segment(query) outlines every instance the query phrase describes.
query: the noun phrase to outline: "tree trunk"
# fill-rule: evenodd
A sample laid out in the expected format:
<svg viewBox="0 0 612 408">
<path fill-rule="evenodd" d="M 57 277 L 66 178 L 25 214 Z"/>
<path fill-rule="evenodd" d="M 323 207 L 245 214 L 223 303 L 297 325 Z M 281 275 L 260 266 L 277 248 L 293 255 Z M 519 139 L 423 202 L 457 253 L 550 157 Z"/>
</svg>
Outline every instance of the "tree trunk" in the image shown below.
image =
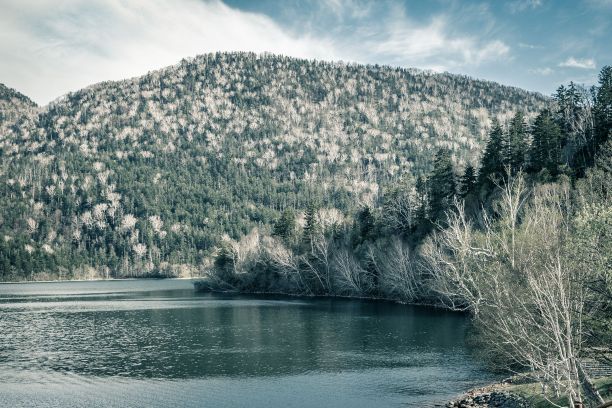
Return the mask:
<svg viewBox="0 0 612 408">
<path fill-rule="evenodd" d="M 593 384 L 591 380 L 580 362 L 578 360 L 577 365 L 578 375 L 581 387 L 582 387 L 584 395 L 587 400 L 596 403 L 592 405 L 602 404 L 605 402 Z"/>
</svg>

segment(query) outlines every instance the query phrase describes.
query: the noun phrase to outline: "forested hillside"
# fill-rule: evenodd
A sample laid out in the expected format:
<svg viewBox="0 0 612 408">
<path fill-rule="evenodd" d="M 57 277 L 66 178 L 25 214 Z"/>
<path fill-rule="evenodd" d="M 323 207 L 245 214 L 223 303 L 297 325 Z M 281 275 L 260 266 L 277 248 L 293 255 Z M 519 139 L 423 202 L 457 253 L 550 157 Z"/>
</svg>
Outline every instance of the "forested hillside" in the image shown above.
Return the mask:
<svg viewBox="0 0 612 408">
<path fill-rule="evenodd" d="M 331 217 L 349 220 L 358 209 L 379 206 L 386 190 L 431 171 L 435 151 L 444 147 L 458 169 L 477 159 L 494 119 L 505 125 L 519 110 L 529 120 L 550 101 L 538 94 L 462 76 L 386 67 L 310 61 L 279 56 L 244 53 L 217 53 L 182 61 L 177 65 L 125 81 L 101 83 L 64 96 L 45 107 L 38 107 L 26 97 L 2 85 L 0 93 L 0 280 L 43 277 L 130 276 L 193 273 L 204 268 L 222 240 L 238 239 L 256 227 L 267 228 L 287 209 L 299 215 L 315 203 Z"/>
<path fill-rule="evenodd" d="M 34 121 L 38 110 L 36 104 L 24 95 L 0 83 L 0 141 L 2 148 L 3 160 L 5 155 L 8 151 L 5 146 L 5 141 L 17 136 L 23 136 L 27 139 L 30 130 L 36 127 Z"/>
</svg>

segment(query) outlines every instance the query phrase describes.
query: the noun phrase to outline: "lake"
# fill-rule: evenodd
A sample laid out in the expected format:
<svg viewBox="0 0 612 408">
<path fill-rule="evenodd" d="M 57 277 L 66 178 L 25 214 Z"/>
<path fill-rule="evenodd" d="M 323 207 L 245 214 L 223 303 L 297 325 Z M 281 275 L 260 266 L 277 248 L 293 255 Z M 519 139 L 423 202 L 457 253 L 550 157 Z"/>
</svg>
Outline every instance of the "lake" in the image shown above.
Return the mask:
<svg viewBox="0 0 612 408">
<path fill-rule="evenodd" d="M 493 376 L 475 362 L 465 341 L 468 322 L 466 316 L 443 311 L 384 302 L 337 299 L 273 297 L 196 293 L 190 280 L 128 280 L 112 281 L 0 284 L 0 406 L 8 407 L 283 407 L 425 407 L 440 404 L 467 389 L 493 380 Z"/>
</svg>

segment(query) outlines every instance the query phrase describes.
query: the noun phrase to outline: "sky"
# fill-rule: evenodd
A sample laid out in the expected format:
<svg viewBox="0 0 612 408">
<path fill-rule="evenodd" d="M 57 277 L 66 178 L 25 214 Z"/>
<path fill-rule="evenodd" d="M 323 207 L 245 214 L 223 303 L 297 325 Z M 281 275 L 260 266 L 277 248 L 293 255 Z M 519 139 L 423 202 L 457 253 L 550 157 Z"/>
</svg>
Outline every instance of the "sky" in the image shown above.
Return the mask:
<svg viewBox="0 0 612 408">
<path fill-rule="evenodd" d="M 123 79 L 145 74 L 149 71 L 178 63 L 183 58 L 218 51 L 244 51 L 267 52 L 305 58 L 397 66 L 465 74 L 551 95 L 559 85 L 572 81 L 589 86 L 596 83 L 600 67 L 612 64 L 612 0 L 436 0 L 422 1 L 400 0 L 56 0 L 0 0 L 0 82 L 21 92 L 43 105 L 67 93 L 101 81 Z"/>
</svg>

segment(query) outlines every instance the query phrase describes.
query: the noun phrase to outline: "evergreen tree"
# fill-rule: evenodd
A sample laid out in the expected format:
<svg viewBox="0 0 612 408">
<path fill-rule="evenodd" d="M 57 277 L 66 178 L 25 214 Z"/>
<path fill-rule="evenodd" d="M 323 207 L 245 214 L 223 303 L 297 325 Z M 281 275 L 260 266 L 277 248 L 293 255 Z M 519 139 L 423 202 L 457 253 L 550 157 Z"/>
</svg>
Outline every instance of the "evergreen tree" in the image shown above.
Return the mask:
<svg viewBox="0 0 612 408">
<path fill-rule="evenodd" d="M 445 220 L 445 211 L 450 208 L 453 198 L 456 193 L 456 185 L 451 153 L 448 149 L 440 149 L 437 153 L 434 160 L 434 168 L 429 180 L 430 200 L 430 220 L 435 223 Z"/>
<path fill-rule="evenodd" d="M 477 180 L 474 167 L 470 164 L 468 164 L 465 169 L 463 174 L 460 179 L 460 183 L 459 192 L 460 197 L 464 199 L 475 191 L 476 183 Z"/>
<path fill-rule="evenodd" d="M 295 233 L 296 225 L 295 214 L 292 209 L 285 209 L 282 214 L 280 218 L 275 222 L 273 229 L 273 235 L 280 237 L 286 241 L 290 242 L 293 238 Z"/>
<path fill-rule="evenodd" d="M 601 71 L 599 77 L 599 84 L 596 95 L 594 107 L 594 117 L 595 125 L 594 134 L 596 147 L 598 147 L 605 143 L 609 138 L 612 131 L 612 66 L 605 66 Z"/>
<path fill-rule="evenodd" d="M 431 224 L 428 218 L 429 210 L 429 197 L 430 197 L 428 180 L 422 176 L 418 176 L 415 187 L 417 195 L 417 202 L 415 210 L 415 220 L 413 228 L 413 239 L 416 243 L 423 238 L 431 229 Z"/>
<path fill-rule="evenodd" d="M 582 170 L 592 162 L 596 149 L 593 134 L 591 115 L 591 98 L 586 92 L 582 91 L 571 81 L 568 87 L 560 86 L 554 96 L 557 103 L 557 110 L 555 116 L 555 120 L 560 129 L 560 138 L 559 142 L 561 149 L 560 161 L 566 165 Z"/>
<path fill-rule="evenodd" d="M 497 178 L 502 176 L 504 171 L 503 159 L 504 137 L 503 131 L 499 123 L 495 120 L 493 124 L 493 127 L 489 135 L 489 139 L 484 150 L 479 171 L 478 184 L 482 186 L 489 185 L 491 178 Z"/>
<path fill-rule="evenodd" d="M 524 167 L 525 161 L 527 142 L 526 140 L 527 132 L 523 113 L 519 111 L 515 115 L 511 121 L 509 126 L 507 140 L 505 148 L 504 161 L 503 159 L 504 164 L 509 166 L 512 172 L 515 173 Z"/>
<path fill-rule="evenodd" d="M 235 254 L 234 250 L 229 243 L 224 242 L 220 247 L 214 262 L 215 266 L 219 271 L 223 271 L 227 275 L 232 274 L 235 266 Z"/>
<path fill-rule="evenodd" d="M 530 170 L 534 172 L 538 172 L 545 168 L 552 176 L 557 175 L 561 159 L 561 131 L 558 125 L 554 120 L 549 110 L 543 110 L 536 119 L 533 126 L 532 133 L 533 138 L 529 153 L 530 165 Z"/>
<path fill-rule="evenodd" d="M 303 242 L 308 248 L 312 248 L 312 238 L 316 236 L 320 232 L 320 227 L 318 219 L 318 206 L 312 201 L 308 206 L 305 213 L 305 224 L 303 232 Z"/>
<path fill-rule="evenodd" d="M 553 96 L 553 98 L 556 102 L 557 109 L 556 114 L 559 125 L 563 132 L 567 134 L 567 130 L 565 125 L 566 121 L 564 120 L 567 107 L 566 89 L 564 85 L 560 85 Z"/>
<path fill-rule="evenodd" d="M 359 241 L 362 242 L 375 239 L 375 220 L 371 210 L 369 206 L 366 206 L 358 212 L 357 217 L 359 237 L 360 237 Z"/>
<path fill-rule="evenodd" d="M 571 81 L 567 87 L 561 86 L 558 88 L 554 98 L 557 102 L 557 110 L 558 124 L 564 136 L 568 136 L 573 132 L 574 124 L 578 119 L 582 110 L 580 93 L 576 85 Z"/>
</svg>

